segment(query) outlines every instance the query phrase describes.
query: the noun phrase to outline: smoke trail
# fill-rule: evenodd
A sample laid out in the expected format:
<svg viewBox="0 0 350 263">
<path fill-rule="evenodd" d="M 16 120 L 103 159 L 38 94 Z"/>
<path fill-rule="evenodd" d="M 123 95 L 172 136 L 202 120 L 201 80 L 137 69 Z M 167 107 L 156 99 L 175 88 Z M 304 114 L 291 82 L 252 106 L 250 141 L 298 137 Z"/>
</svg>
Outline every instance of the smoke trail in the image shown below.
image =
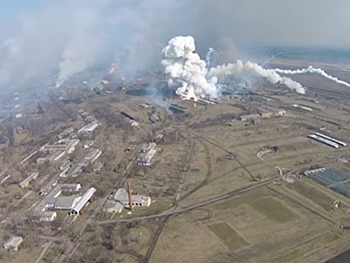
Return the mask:
<svg viewBox="0 0 350 263">
<path fill-rule="evenodd" d="M 239 75 L 243 73 L 250 73 L 256 75 L 265 79 L 271 83 L 274 84 L 280 83 L 286 85 L 290 89 L 295 91 L 300 94 L 305 94 L 305 88 L 299 83 L 289 78 L 281 76 L 272 70 L 262 68 L 262 67 L 255 63 L 249 62 L 250 61 L 243 63 L 240 59 L 234 64 L 229 64 L 218 66 L 215 68 L 211 68 L 207 76 L 209 78 L 216 77 L 219 81 L 226 78 L 230 76 Z"/>
<path fill-rule="evenodd" d="M 284 74 L 290 75 L 299 74 L 311 73 L 320 75 L 326 78 L 339 84 L 346 85 L 344 86 L 350 87 L 350 84 L 342 80 L 339 80 L 339 79 L 328 74 L 323 70 L 319 68 L 315 68 L 311 66 L 307 67 L 309 68 L 298 69 L 296 70 L 285 70 L 277 68 L 278 69 L 273 69 L 274 72 Z"/>
<path fill-rule="evenodd" d="M 267 64 L 273 60 L 278 56 L 286 54 L 286 52 L 280 52 L 278 53 L 274 55 L 273 55 L 264 62 L 261 66 L 263 67 Z"/>
<path fill-rule="evenodd" d="M 208 69 L 214 66 L 216 66 L 217 58 L 219 54 L 218 54 L 216 50 L 210 47 L 205 57 L 206 57 L 205 63 L 206 61 L 206 66 Z"/>
</svg>

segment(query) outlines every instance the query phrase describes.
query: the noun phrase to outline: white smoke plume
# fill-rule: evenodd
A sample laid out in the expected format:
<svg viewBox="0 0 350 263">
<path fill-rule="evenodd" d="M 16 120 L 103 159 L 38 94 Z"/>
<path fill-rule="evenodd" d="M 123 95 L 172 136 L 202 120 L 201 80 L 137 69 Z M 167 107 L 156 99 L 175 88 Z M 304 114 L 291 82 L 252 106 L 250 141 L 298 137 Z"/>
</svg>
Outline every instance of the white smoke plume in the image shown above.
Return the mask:
<svg viewBox="0 0 350 263">
<path fill-rule="evenodd" d="M 301 69 L 293 70 L 287 70 L 276 68 L 278 69 L 273 69 L 273 71 L 279 73 L 288 75 L 303 74 L 309 73 L 316 74 L 320 75 L 326 78 L 339 84 L 346 85 L 344 86 L 350 87 L 350 83 L 348 83 L 344 81 L 332 76 L 327 73 L 322 69 L 318 68 L 315 68 L 311 66 L 309 66 L 309 67 Z"/>
<path fill-rule="evenodd" d="M 207 68 L 211 68 L 212 66 L 216 66 L 216 63 L 219 55 L 217 51 L 211 47 L 210 47 L 205 57 L 206 59 L 205 58 L 206 66 Z"/>
<path fill-rule="evenodd" d="M 299 83 L 289 78 L 280 76 L 279 74 L 274 71 L 269 69 L 265 69 L 255 63 L 249 62 L 250 61 L 243 63 L 240 59 L 234 64 L 228 64 L 215 67 L 216 68 L 211 68 L 207 76 L 208 78 L 216 77 L 219 81 L 224 79 L 227 77 L 241 74 L 245 73 L 249 73 L 263 78 L 273 84 L 277 84 L 278 83 L 286 85 L 290 89 L 295 91 L 300 94 L 305 94 L 305 88 Z"/>
<path fill-rule="evenodd" d="M 165 73 L 169 75 L 171 79 L 169 84 L 173 84 L 173 78 L 182 85 L 177 90 L 177 94 L 187 99 L 192 99 L 196 100 L 201 97 L 209 96 L 213 98 L 218 96 L 216 85 L 216 79 L 212 77 L 211 82 L 207 80 L 206 76 L 208 72 L 205 61 L 201 60 L 198 54 L 194 53 L 195 49 L 195 45 L 194 38 L 190 36 L 185 37 L 183 36 L 179 36 L 171 39 L 166 47 L 162 51 L 165 58 L 161 63 L 165 68 Z"/>
<path fill-rule="evenodd" d="M 185 99 L 192 99 L 196 100 L 201 97 L 217 98 L 219 91 L 216 85 L 218 81 L 222 81 L 229 77 L 230 77 L 244 73 L 249 73 L 263 78 L 273 84 L 281 83 L 300 94 L 304 94 L 305 90 L 300 83 L 296 82 L 289 78 L 280 76 L 279 74 L 272 70 L 265 69 L 255 63 L 248 62 L 244 63 L 240 60 L 233 64 L 220 65 L 216 67 L 212 67 L 208 72 L 205 61 L 201 60 L 198 54 L 194 53 L 196 48 L 194 38 L 191 36 L 177 36 L 170 40 L 167 46 L 162 50 L 165 58 L 162 62 L 162 64 L 165 68 L 165 73 L 169 75 L 171 79 L 168 82 L 169 86 L 174 84 L 174 80 L 181 84 L 176 93 Z"/>
</svg>

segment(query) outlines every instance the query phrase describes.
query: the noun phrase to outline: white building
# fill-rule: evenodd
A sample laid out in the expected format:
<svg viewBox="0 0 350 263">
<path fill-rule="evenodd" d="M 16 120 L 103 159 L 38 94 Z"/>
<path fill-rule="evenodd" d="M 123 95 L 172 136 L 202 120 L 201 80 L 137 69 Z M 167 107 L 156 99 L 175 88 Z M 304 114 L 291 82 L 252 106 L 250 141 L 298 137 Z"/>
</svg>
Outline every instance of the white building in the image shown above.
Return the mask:
<svg viewBox="0 0 350 263">
<path fill-rule="evenodd" d="M 73 196 L 60 196 L 55 199 L 55 201 L 53 207 L 54 210 L 70 210 L 74 208 L 79 201 L 80 201 L 81 197 Z"/>
<path fill-rule="evenodd" d="M 151 198 L 148 196 L 141 195 L 137 194 L 132 194 L 131 197 L 132 201 L 132 205 L 136 207 L 149 207 L 151 203 Z M 115 194 L 114 196 L 114 200 L 118 203 L 122 204 L 125 207 L 129 207 L 129 203 L 128 192 L 124 189 L 120 188 Z"/>
<path fill-rule="evenodd" d="M 89 161 L 87 162 L 93 163 L 95 161 L 101 156 L 102 152 L 102 151 L 98 149 L 95 149 L 88 151 L 84 157 L 84 160 Z"/>
<path fill-rule="evenodd" d="M 73 128 L 69 128 L 67 129 L 57 136 L 58 139 L 60 140 L 67 136 L 75 130 Z"/>
<path fill-rule="evenodd" d="M 83 208 L 94 198 L 94 193 L 95 195 L 96 189 L 92 187 L 91 188 L 84 193 L 84 194 L 72 209 L 70 210 L 69 214 L 72 215 L 77 215 L 81 214 Z"/>
<path fill-rule="evenodd" d="M 93 133 L 100 125 L 100 123 L 96 121 L 94 121 L 81 128 L 78 132 L 78 134 L 83 134 L 88 135 Z"/>
<path fill-rule="evenodd" d="M 54 144 L 47 144 L 40 148 L 42 149 L 39 149 L 43 152 L 51 153 L 55 153 L 58 151 L 64 151 L 69 154 L 70 154 L 74 151 L 80 140 L 78 139 L 74 139 L 68 140 L 68 139 L 66 140 L 61 140 Z"/>
<path fill-rule="evenodd" d="M 79 192 L 81 188 L 81 184 L 62 184 L 61 187 L 61 191 L 64 192 L 71 193 L 75 192 Z"/>
<path fill-rule="evenodd" d="M 156 147 L 156 143 L 152 142 L 154 143 L 151 143 L 146 146 L 144 146 L 137 160 L 139 165 L 149 166 L 151 163 L 152 158 L 153 158 L 158 151 L 160 151 L 161 150 L 154 147 Z"/>
<path fill-rule="evenodd" d="M 23 238 L 18 236 L 13 236 L 15 237 L 11 237 L 4 245 L 4 249 L 8 250 L 12 248 L 13 250 L 17 251 L 19 247 L 23 242 Z"/>
<path fill-rule="evenodd" d="M 42 212 L 41 216 L 39 220 L 39 221 L 44 222 L 50 222 L 54 221 L 57 217 L 57 213 L 54 211 L 44 211 L 46 212 Z"/>
</svg>

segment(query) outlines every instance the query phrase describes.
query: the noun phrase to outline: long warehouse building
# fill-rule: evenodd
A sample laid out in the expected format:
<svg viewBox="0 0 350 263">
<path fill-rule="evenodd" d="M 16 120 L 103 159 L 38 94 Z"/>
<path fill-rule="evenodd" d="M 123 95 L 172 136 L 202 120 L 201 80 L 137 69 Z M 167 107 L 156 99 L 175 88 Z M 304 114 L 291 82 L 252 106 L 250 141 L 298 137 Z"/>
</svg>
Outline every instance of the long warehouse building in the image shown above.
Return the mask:
<svg viewBox="0 0 350 263">
<path fill-rule="evenodd" d="M 315 135 L 316 135 L 323 138 L 338 144 L 344 147 L 345 147 L 348 145 L 344 142 L 340 141 L 336 139 L 325 135 L 320 133 L 315 133 Z"/>
<path fill-rule="evenodd" d="M 86 191 L 84 195 L 83 195 L 79 201 L 74 207 L 74 208 L 70 210 L 69 214 L 72 215 L 77 215 L 81 214 L 81 210 L 85 207 L 86 204 L 92 200 L 96 191 L 97 190 L 93 187 L 90 188 L 90 189 Z"/>
<path fill-rule="evenodd" d="M 335 143 L 331 141 L 321 137 L 314 134 L 310 134 L 312 135 L 308 135 L 308 137 L 315 140 L 323 143 L 327 145 L 337 149 L 339 148 L 339 144 Z"/>
</svg>

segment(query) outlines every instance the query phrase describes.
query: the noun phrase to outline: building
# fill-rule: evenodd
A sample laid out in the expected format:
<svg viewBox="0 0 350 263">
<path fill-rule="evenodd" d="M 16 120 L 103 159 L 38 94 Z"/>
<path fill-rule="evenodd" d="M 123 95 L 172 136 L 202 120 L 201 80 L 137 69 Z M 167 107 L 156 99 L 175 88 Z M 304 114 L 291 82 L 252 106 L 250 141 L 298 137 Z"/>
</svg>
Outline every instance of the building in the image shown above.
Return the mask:
<svg viewBox="0 0 350 263">
<path fill-rule="evenodd" d="M 61 171 L 65 170 L 70 167 L 71 163 L 69 159 L 66 159 L 59 168 L 60 172 Z"/>
<path fill-rule="evenodd" d="M 287 110 L 282 109 L 278 109 L 276 112 L 276 116 L 285 116 L 287 112 L 285 111 Z"/>
<path fill-rule="evenodd" d="M 100 125 L 100 123 L 96 121 L 94 121 L 90 123 L 81 128 L 78 132 L 78 134 L 85 135 L 89 135 L 93 133 Z"/>
<path fill-rule="evenodd" d="M 261 117 L 265 119 L 266 118 L 271 118 L 275 117 L 284 116 L 286 115 L 286 110 L 282 109 L 272 110 L 261 109 L 260 112 L 261 110 Z"/>
<path fill-rule="evenodd" d="M 264 111 L 261 113 L 261 117 L 265 119 L 267 118 L 271 118 L 275 116 L 275 112 L 271 111 Z"/>
<path fill-rule="evenodd" d="M 339 148 L 339 144 L 338 144 L 334 142 L 319 136 L 315 135 L 316 134 L 312 134 L 307 136 L 309 137 L 307 138 L 310 138 L 317 141 L 325 144 L 332 147 L 337 149 Z"/>
<path fill-rule="evenodd" d="M 61 190 L 62 192 L 71 193 L 76 193 L 80 191 L 81 189 L 81 184 L 62 184 L 61 186 Z"/>
<path fill-rule="evenodd" d="M 75 196 L 69 195 L 69 194 L 78 193 L 81 189 L 81 184 L 53 184 L 51 183 L 45 191 L 50 191 L 45 197 L 44 199 L 40 201 L 32 211 L 28 213 L 26 219 L 31 221 L 40 222 L 49 222 L 53 221 L 57 218 L 57 214 L 54 210 L 67 210 L 69 211 L 76 207 L 82 199 L 86 193 L 82 196 L 73 195 Z M 63 195 L 61 196 L 62 193 L 68 194 L 68 197 Z M 51 185 L 56 187 L 52 189 Z"/>
<path fill-rule="evenodd" d="M 56 162 L 62 158 L 66 153 L 65 151 L 61 151 L 61 150 L 56 152 L 51 155 L 45 156 L 47 157 L 42 157 L 38 158 L 36 162 L 38 163 L 36 164 L 44 164 L 45 162 L 52 163 Z"/>
<path fill-rule="evenodd" d="M 4 245 L 4 249 L 9 250 L 9 249 L 13 249 L 14 251 L 18 251 L 19 246 L 23 243 L 23 238 L 18 236 L 13 236 L 15 237 L 11 237 Z"/>
<path fill-rule="evenodd" d="M 313 109 L 309 107 L 304 106 L 296 104 L 291 105 L 295 108 L 296 108 L 300 109 L 304 111 L 313 112 Z"/>
<path fill-rule="evenodd" d="M 21 182 L 20 181 L 19 186 L 20 188 L 24 188 L 28 187 L 31 181 L 36 179 L 37 178 L 39 174 L 38 172 L 33 172 L 35 173 L 32 173 L 25 179 Z"/>
<path fill-rule="evenodd" d="M 83 144 L 83 148 L 89 148 L 94 145 L 94 141 L 90 140 L 89 141 L 85 141 Z"/>
<path fill-rule="evenodd" d="M 241 121 L 245 121 L 254 120 L 260 119 L 262 117 L 258 114 L 250 114 L 248 115 L 244 115 L 240 116 Z"/>
<path fill-rule="evenodd" d="M 139 165 L 148 166 L 151 164 L 151 161 L 157 152 L 161 151 L 160 150 L 159 148 L 154 148 L 156 147 L 156 143 L 152 142 L 145 146 L 143 148 L 137 160 Z"/>
<path fill-rule="evenodd" d="M 58 139 L 60 140 L 66 137 L 74 131 L 74 130 L 73 128 L 69 128 L 67 129 L 57 136 Z"/>
<path fill-rule="evenodd" d="M 78 177 L 81 173 L 82 172 L 84 167 L 86 167 L 87 166 L 83 163 L 77 163 L 73 165 L 66 170 L 63 171 L 60 175 L 60 177 Z"/>
<path fill-rule="evenodd" d="M 61 140 L 54 144 L 47 144 L 42 147 L 41 148 L 40 150 L 45 153 L 53 154 L 57 152 L 58 151 L 64 151 L 69 154 L 72 154 L 70 153 L 74 152 L 75 148 L 78 144 L 81 141 L 78 139 L 69 139 L 65 140 Z"/>
<path fill-rule="evenodd" d="M 69 214 L 72 215 L 78 215 L 82 213 L 82 209 L 90 202 L 94 199 L 94 195 L 96 191 L 96 189 L 92 187 L 88 190 L 87 190 L 74 207 L 70 210 Z"/>
<path fill-rule="evenodd" d="M 102 152 L 101 150 L 97 149 L 93 149 L 89 151 L 85 154 L 84 159 L 84 160 L 90 162 L 88 163 L 93 163 L 95 161 L 101 156 Z"/>
<path fill-rule="evenodd" d="M 137 194 L 132 194 L 131 197 L 132 202 L 132 206 L 141 207 L 149 207 L 151 203 L 151 198 L 148 196 L 141 195 Z M 114 201 L 121 204 L 125 207 L 129 207 L 129 203 L 128 192 L 124 189 L 120 188 L 122 189 L 118 189 L 114 196 Z"/>
<path fill-rule="evenodd" d="M 74 208 L 79 201 L 81 197 L 73 196 L 60 196 L 56 198 L 52 207 L 53 210 L 70 210 Z"/>
<path fill-rule="evenodd" d="M 54 211 L 46 211 L 42 213 L 41 214 L 39 220 L 41 222 L 53 222 L 57 217 L 57 213 Z"/>
<path fill-rule="evenodd" d="M 85 122 L 88 123 L 96 122 L 96 120 L 93 116 L 89 116 L 85 118 Z"/>
</svg>

